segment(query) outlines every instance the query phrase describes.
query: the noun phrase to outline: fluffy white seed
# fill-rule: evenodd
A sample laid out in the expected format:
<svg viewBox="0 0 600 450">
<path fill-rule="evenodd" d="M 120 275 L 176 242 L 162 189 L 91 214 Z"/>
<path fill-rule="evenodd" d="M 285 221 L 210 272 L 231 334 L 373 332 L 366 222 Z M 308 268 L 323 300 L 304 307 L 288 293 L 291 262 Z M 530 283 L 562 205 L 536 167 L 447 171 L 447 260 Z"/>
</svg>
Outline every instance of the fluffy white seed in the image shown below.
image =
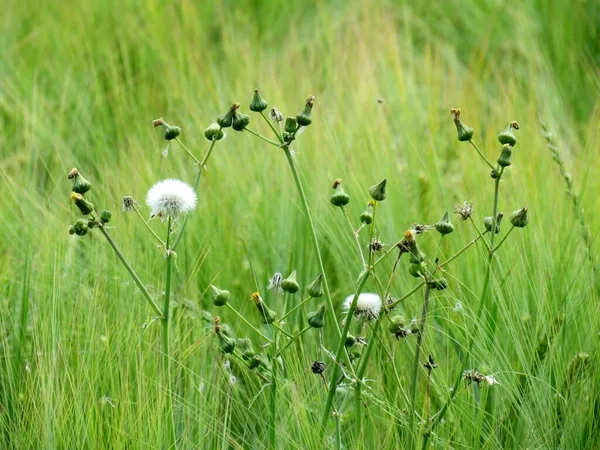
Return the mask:
<svg viewBox="0 0 600 450">
<path fill-rule="evenodd" d="M 363 293 L 359 295 L 354 314 L 356 316 L 367 320 L 377 318 L 381 310 L 382 302 L 380 296 L 374 293 Z M 350 295 L 343 301 L 343 311 L 348 312 L 353 301 L 354 295 Z"/>
<path fill-rule="evenodd" d="M 197 200 L 196 194 L 191 186 L 182 181 L 174 179 L 167 179 L 159 182 L 152 186 L 148 192 L 146 199 L 147 204 L 151 210 L 151 217 L 170 217 L 175 218 L 182 214 L 188 213 L 195 208 Z"/>
</svg>

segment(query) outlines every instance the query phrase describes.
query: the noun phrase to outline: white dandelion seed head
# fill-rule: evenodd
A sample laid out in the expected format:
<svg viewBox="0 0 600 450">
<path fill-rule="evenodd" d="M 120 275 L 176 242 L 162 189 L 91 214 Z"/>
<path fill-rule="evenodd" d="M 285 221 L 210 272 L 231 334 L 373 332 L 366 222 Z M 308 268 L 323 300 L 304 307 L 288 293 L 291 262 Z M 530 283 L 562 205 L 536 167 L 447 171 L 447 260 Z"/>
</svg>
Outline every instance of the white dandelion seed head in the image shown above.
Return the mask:
<svg viewBox="0 0 600 450">
<path fill-rule="evenodd" d="M 168 217 L 175 218 L 182 214 L 188 213 L 196 207 L 197 197 L 193 188 L 185 182 L 174 179 L 166 179 L 159 182 L 152 186 L 148 192 L 146 199 L 147 204 L 151 210 L 151 217 Z"/>
<path fill-rule="evenodd" d="M 382 306 L 382 301 L 380 296 L 374 293 L 363 293 L 359 295 L 354 313 L 356 317 L 366 320 L 374 319 L 378 317 Z M 354 298 L 353 294 L 345 298 L 343 305 L 343 310 L 347 313 L 350 309 L 350 307 Z"/>
<path fill-rule="evenodd" d="M 484 380 L 488 385 L 493 386 L 491 385 L 499 384 L 498 380 L 493 376 L 484 376 Z"/>
</svg>

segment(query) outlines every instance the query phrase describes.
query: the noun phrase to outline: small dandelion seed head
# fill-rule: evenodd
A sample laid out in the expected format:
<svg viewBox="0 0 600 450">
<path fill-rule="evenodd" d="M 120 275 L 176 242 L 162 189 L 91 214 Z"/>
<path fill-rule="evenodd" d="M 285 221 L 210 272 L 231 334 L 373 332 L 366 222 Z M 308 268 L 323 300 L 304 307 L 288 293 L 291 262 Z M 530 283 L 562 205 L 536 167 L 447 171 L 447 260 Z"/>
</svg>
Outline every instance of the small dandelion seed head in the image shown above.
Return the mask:
<svg viewBox="0 0 600 450">
<path fill-rule="evenodd" d="M 380 296 L 374 293 L 363 293 L 359 295 L 354 312 L 354 315 L 358 318 L 365 320 L 377 319 L 381 310 L 382 302 Z M 343 309 L 346 313 L 349 311 L 355 295 L 350 295 L 343 301 Z"/>
<path fill-rule="evenodd" d="M 275 122 L 282 122 L 284 119 L 284 115 L 277 109 L 278 108 L 272 107 L 269 114 L 272 121 L 273 120 Z"/>
<path fill-rule="evenodd" d="M 460 302 L 458 302 L 454 305 L 453 310 L 455 312 L 462 312 L 463 310 L 463 304 Z"/>
<path fill-rule="evenodd" d="M 139 206 L 139 203 L 132 198 L 131 196 L 124 196 L 122 200 L 122 203 L 121 208 L 123 212 L 128 212 L 133 211 L 135 206 Z"/>
<path fill-rule="evenodd" d="M 271 278 L 267 287 L 267 290 L 271 290 L 276 293 L 279 294 L 283 293 L 282 285 L 283 279 L 283 277 L 281 273 L 277 272 Z"/>
<path fill-rule="evenodd" d="M 473 207 L 473 203 L 470 203 L 466 201 L 461 205 L 457 205 L 454 210 L 454 212 L 458 215 L 460 220 L 464 221 L 470 218 L 473 212 L 472 205 Z"/>
<path fill-rule="evenodd" d="M 230 375 L 229 382 L 231 385 L 235 385 L 237 382 L 237 377 L 236 377 L 232 375 L 231 377 Z"/>
<path fill-rule="evenodd" d="M 159 182 L 152 186 L 148 192 L 146 199 L 147 204 L 151 210 L 151 217 L 167 217 L 176 218 L 180 215 L 190 212 L 196 207 L 197 197 L 193 188 L 185 182 L 174 179 L 167 179 Z"/>
<path fill-rule="evenodd" d="M 420 235 L 435 228 L 435 226 L 433 225 L 429 225 L 414 223 L 412 226 L 412 230 L 414 231 L 415 235 Z"/>
<path fill-rule="evenodd" d="M 373 238 L 369 244 L 369 248 L 372 253 L 377 253 L 384 249 L 385 244 L 380 240 L 376 238 Z"/>
</svg>

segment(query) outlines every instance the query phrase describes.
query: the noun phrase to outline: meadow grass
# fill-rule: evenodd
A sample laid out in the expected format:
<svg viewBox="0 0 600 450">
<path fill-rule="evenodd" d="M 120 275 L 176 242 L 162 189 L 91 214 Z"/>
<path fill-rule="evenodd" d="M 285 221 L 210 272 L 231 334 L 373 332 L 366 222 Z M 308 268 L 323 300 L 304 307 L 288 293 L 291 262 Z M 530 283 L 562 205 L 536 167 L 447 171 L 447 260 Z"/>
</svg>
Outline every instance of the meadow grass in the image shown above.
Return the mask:
<svg viewBox="0 0 600 450">
<path fill-rule="evenodd" d="M 355 290 L 361 263 L 345 218 L 329 203 L 333 179 L 341 178 L 352 200 L 347 210 L 355 225 L 369 198 L 368 187 L 387 178 L 388 199 L 378 206 L 376 236 L 392 245 L 412 223 L 434 223 L 456 204 L 472 200 L 477 218 L 490 215 L 493 190 L 488 171 L 470 146 L 458 142 L 449 109 L 459 106 L 484 153 L 494 161 L 500 150 L 495 136 L 513 119 L 521 125 L 509 172 L 502 178 L 501 212 L 528 206 L 531 224 L 504 243 L 490 284 L 499 321 L 483 321 L 471 356 L 478 369 L 495 375 L 501 383 L 489 389 L 463 388 L 428 442 L 438 448 L 596 448 L 599 436 L 598 340 L 600 329 L 597 282 L 567 187 L 540 131 L 540 117 L 552 132 L 578 194 L 591 234 L 591 250 L 597 254 L 600 217 L 598 162 L 600 143 L 598 8 L 591 2 L 398 2 L 182 2 L 172 5 L 152 0 L 144 3 L 103 1 L 39 4 L 9 0 L 2 17 L 0 74 L 0 195 L 0 306 L 0 448 L 158 448 L 165 440 L 165 390 L 171 390 L 180 448 L 270 448 L 270 393 L 260 378 L 233 359 L 228 369 L 205 313 L 217 315 L 241 337 L 251 337 L 257 350 L 258 336 L 232 312 L 211 305 L 210 283 L 232 291 L 232 305 L 257 327 L 261 323 L 249 295 L 258 288 L 272 309 L 292 308 L 299 296 L 280 298 L 264 290 L 272 273 L 297 271 L 302 289 L 319 273 L 307 222 L 284 153 L 254 137 L 232 132 L 216 146 L 200 185 L 199 202 L 178 249 L 173 281 L 171 345 L 172 385 L 163 384 L 160 325 L 141 326 L 155 315 L 99 233 L 73 238 L 66 231 L 77 215 L 69 200 L 68 171 L 76 165 L 94 185 L 91 201 L 113 211 L 111 234 L 154 296 L 164 291 L 164 260 L 141 223 L 131 214 L 119 214 L 120 199 L 127 194 L 142 202 L 149 187 L 160 178 L 177 177 L 192 183 L 197 171 L 184 151 L 173 142 L 164 158 L 165 142 L 150 122 L 160 116 L 183 128 L 181 140 L 200 158 L 209 147 L 202 131 L 236 100 L 246 109 L 256 86 L 271 105 L 291 115 L 300 111 L 308 94 L 317 96 L 312 122 L 293 148 L 312 212 L 335 306 Z M 356 437 L 353 389 L 339 389 L 334 403 L 338 416 L 329 422 L 326 445 L 335 448 L 338 435 L 344 448 L 402 448 L 409 440 L 407 422 L 414 343 L 382 332 L 365 372 L 363 436 Z M 440 410 L 461 365 L 485 276 L 486 252 L 476 245 L 449 269 L 450 289 L 432 295 L 422 355 L 433 353 L 439 365 L 431 377 L 431 413 Z M 318 358 L 333 366 L 320 347 L 318 333 L 312 329 L 286 350 L 284 369 L 278 379 L 276 435 L 279 448 L 322 448 L 319 426 L 328 391 L 309 367 Z M 441 245 L 440 254 L 450 256 L 476 235 L 468 223 L 456 223 L 456 232 Z M 416 285 L 402 260 L 390 291 L 397 298 Z M 300 331 L 320 302 L 314 299 L 288 317 L 289 330 Z M 419 316 L 423 299 L 419 293 L 402 302 L 398 310 L 408 318 Z M 326 348 L 335 349 L 337 335 L 326 325 L 323 338 Z M 419 241 L 426 252 L 434 254 L 438 238 L 431 235 Z M 391 257 L 375 270 L 386 281 L 395 259 Z M 267 136 L 269 129 L 253 114 L 251 127 Z M 417 401 L 426 408 L 422 376 Z M 375 282 L 368 280 L 364 291 L 377 291 Z M 579 353 L 590 355 L 582 370 Z M 483 407 L 493 391 L 491 410 Z"/>
</svg>

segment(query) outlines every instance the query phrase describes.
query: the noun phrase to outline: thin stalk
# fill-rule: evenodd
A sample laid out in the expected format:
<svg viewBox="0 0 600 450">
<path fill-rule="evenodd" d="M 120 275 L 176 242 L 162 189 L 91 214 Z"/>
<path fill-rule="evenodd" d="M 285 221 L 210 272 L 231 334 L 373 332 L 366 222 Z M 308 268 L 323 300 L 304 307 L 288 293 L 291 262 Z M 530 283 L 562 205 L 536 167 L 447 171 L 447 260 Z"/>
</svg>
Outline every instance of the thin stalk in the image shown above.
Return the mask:
<svg viewBox="0 0 600 450">
<path fill-rule="evenodd" d="M 225 306 L 232 311 L 247 325 L 255 332 L 272 345 L 273 341 L 266 336 L 253 325 L 241 314 L 234 308 L 228 303 L 226 303 Z"/>
<path fill-rule="evenodd" d="M 277 147 L 279 147 L 282 145 L 281 144 L 263 136 L 259 133 L 247 127 L 243 130 L 247 131 L 257 137 L 268 143 Z"/>
<path fill-rule="evenodd" d="M 274 327 L 289 338 L 293 340 L 294 336 L 288 332 L 284 330 L 281 326 L 274 322 L 270 324 Z"/>
<path fill-rule="evenodd" d="M 509 230 L 503 237 L 496 247 L 492 249 L 492 252 L 496 252 L 499 248 L 504 242 L 513 230 L 514 230 L 515 226 L 512 226 Z"/>
<path fill-rule="evenodd" d="M 373 218 L 371 224 L 369 236 L 369 266 L 373 266 L 374 254 L 370 246 L 372 240 L 374 236 L 375 224 L 376 214 L 378 202 L 376 201 L 375 200 L 373 207 Z"/>
<path fill-rule="evenodd" d="M 137 208 L 134 203 L 133 208 L 146 227 L 150 232 L 154 238 L 158 241 L 163 248 L 164 248 L 166 244 L 150 226 L 149 224 L 144 218 L 138 208 Z"/>
<path fill-rule="evenodd" d="M 411 399 L 411 408 L 409 420 L 409 429 L 413 438 L 415 445 L 417 441 L 414 431 L 414 423 L 417 406 L 416 397 L 416 393 L 418 373 L 420 362 L 420 356 L 422 348 L 423 337 L 430 296 L 430 288 L 428 284 L 426 286 L 419 330 L 419 334 L 417 340 L 412 374 L 410 395 Z"/>
<path fill-rule="evenodd" d="M 472 224 L 476 230 L 480 238 L 482 238 L 485 244 L 488 249 L 488 252 L 492 248 L 485 238 L 484 234 L 487 233 L 487 229 L 485 232 L 481 232 L 480 228 L 477 225 L 471 216 L 469 218 Z"/>
<path fill-rule="evenodd" d="M 280 131 L 275 128 L 272 123 L 264 114 L 265 113 L 261 111 L 260 113 L 263 118 L 267 123 L 274 133 L 280 142 L 281 143 L 283 143 L 284 142 L 281 134 Z"/>
<path fill-rule="evenodd" d="M 206 164 L 210 156 L 217 141 L 214 137 L 207 152 L 202 161 L 198 162 L 198 173 L 195 180 L 193 187 L 195 192 L 197 191 L 202 174 L 202 172 L 206 170 Z M 184 233 L 187 224 L 189 219 L 189 215 L 186 215 L 183 221 L 182 225 L 174 242 L 171 248 L 171 251 L 175 249 L 179 243 Z M 178 143 L 179 141 L 182 146 L 184 145 L 177 139 Z M 219 132 L 220 130 L 223 128 L 219 128 Z"/>
<path fill-rule="evenodd" d="M 277 368 L 278 364 L 276 360 L 277 348 L 277 337 L 275 334 L 273 339 L 275 343 L 273 351 L 272 370 L 272 381 L 270 401 L 270 423 L 269 434 L 270 450 L 276 450 L 277 438 L 276 428 L 277 420 Z"/>
<path fill-rule="evenodd" d="M 457 393 L 459 386 L 472 351 L 479 325 L 484 308 L 488 290 L 490 283 L 492 264 L 494 255 L 492 251 L 488 254 L 486 275 L 479 303 L 474 322 L 474 329 L 470 334 L 466 352 L 461 363 L 461 366 L 448 399 L 425 432 L 422 449 L 426 449 L 429 437 L 437 425 L 441 421 Z M 496 219 L 498 206 L 499 186 L 504 169 L 503 166 L 500 170 L 499 177 L 495 179 L 495 185 L 493 211 L 492 220 L 493 220 L 491 229 L 495 231 L 496 227 Z M 493 232 L 490 241 L 493 249 L 495 233 Z"/>
<path fill-rule="evenodd" d="M 277 357 L 281 354 L 304 333 L 312 328 L 311 326 L 307 326 L 290 339 L 283 348 L 278 351 L 275 356 Z"/>
<path fill-rule="evenodd" d="M 308 297 L 289 310 L 279 321 L 282 322 L 288 317 L 295 311 L 302 306 L 312 298 L 313 297 Z"/>
<path fill-rule="evenodd" d="M 200 162 L 195 156 L 183 143 L 179 138 L 178 136 L 176 139 L 176 140 L 183 148 L 188 154 L 195 162 L 196 164 L 200 165 Z"/>
<path fill-rule="evenodd" d="M 171 293 L 172 275 L 172 265 L 173 257 L 169 248 L 172 220 L 169 215 L 166 243 L 166 277 L 162 327 L 163 355 L 163 368 L 166 379 L 166 407 L 167 423 L 169 439 L 169 449 L 177 449 L 172 403 L 172 397 L 170 391 L 172 385 L 171 381 L 170 364 L 169 331 L 169 313 Z"/>
<path fill-rule="evenodd" d="M 482 152 L 476 144 L 471 140 L 469 142 L 475 149 L 488 166 L 493 170 L 495 169 L 495 167 L 487 158 Z"/>
<path fill-rule="evenodd" d="M 366 264 L 363 252 L 360 244 L 359 237 L 357 232 L 354 228 L 347 214 L 346 208 L 342 207 L 341 209 L 346 220 L 351 229 L 357 245 L 363 268 L 363 270 L 366 265 Z"/>
<path fill-rule="evenodd" d="M 150 305 L 157 315 L 162 318 L 163 314 L 160 308 L 152 298 L 149 293 L 145 286 L 126 259 L 108 233 L 102 225 L 98 227 L 107 240 L 122 263 Z"/>
<path fill-rule="evenodd" d="M 473 245 L 487 233 L 487 231 L 486 231 L 481 235 L 479 235 L 472 240 L 447 260 L 439 265 L 441 268 L 446 266 L 451 262 L 458 257 Z"/>
</svg>

